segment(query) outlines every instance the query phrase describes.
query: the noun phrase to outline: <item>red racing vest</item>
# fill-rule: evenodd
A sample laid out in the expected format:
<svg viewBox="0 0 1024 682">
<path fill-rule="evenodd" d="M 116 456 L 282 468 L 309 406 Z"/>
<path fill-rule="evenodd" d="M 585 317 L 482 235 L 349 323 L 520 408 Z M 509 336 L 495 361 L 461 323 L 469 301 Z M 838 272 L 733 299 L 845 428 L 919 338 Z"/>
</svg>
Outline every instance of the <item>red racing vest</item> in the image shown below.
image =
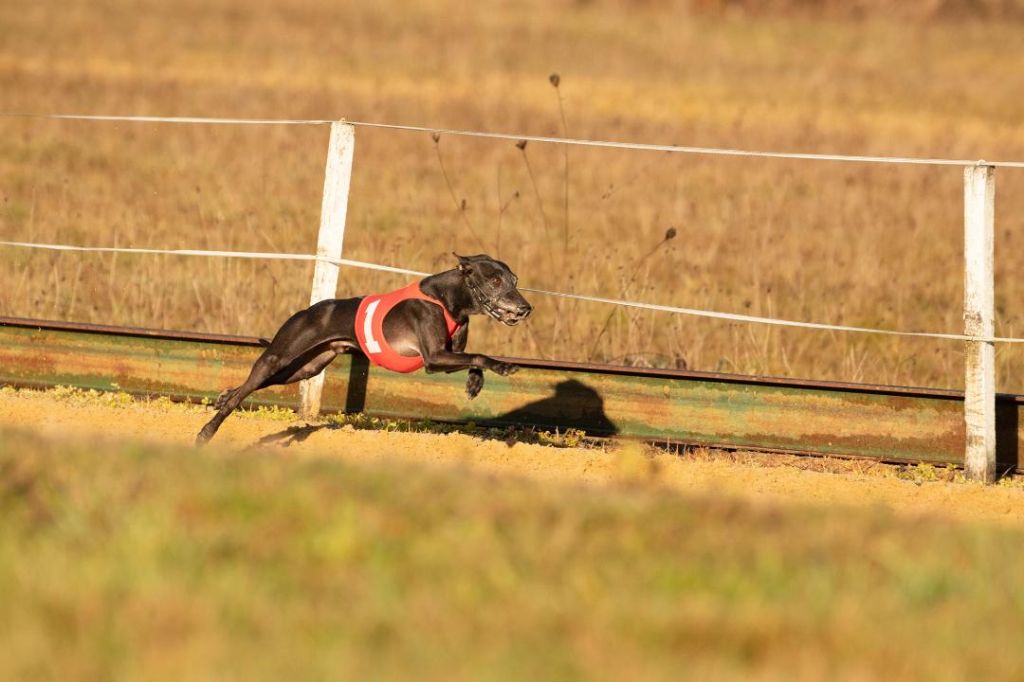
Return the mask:
<svg viewBox="0 0 1024 682">
<path fill-rule="evenodd" d="M 405 373 L 416 371 L 425 365 L 421 355 L 409 356 L 401 355 L 388 344 L 383 332 L 383 322 L 390 310 L 403 301 L 416 299 L 427 301 L 439 306 L 442 310 L 447 328 L 447 338 L 451 339 L 459 327 L 443 304 L 438 300 L 424 294 L 420 289 L 420 282 L 418 281 L 398 290 L 385 294 L 378 294 L 366 296 L 359 305 L 355 319 L 355 328 L 357 340 L 363 352 L 374 365 L 396 372 Z"/>
</svg>

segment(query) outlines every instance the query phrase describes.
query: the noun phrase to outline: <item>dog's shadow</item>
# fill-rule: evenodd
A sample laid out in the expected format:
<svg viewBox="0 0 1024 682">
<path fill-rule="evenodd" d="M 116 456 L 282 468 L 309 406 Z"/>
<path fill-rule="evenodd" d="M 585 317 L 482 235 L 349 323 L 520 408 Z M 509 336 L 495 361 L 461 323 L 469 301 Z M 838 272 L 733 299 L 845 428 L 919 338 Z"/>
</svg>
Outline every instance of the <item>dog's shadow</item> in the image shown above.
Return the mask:
<svg viewBox="0 0 1024 682">
<path fill-rule="evenodd" d="M 494 418 L 490 423 L 512 426 L 526 425 L 535 428 L 562 430 L 569 428 L 577 429 L 591 436 L 612 436 L 617 434 L 619 429 L 606 414 L 603 399 L 597 390 L 575 379 L 570 379 L 556 383 L 554 395 L 524 405 Z"/>
<path fill-rule="evenodd" d="M 424 433 L 461 433 L 483 440 L 500 440 L 511 446 L 518 442 L 535 443 L 558 446 L 561 441 L 540 435 L 546 431 L 564 432 L 568 429 L 576 429 L 589 436 L 604 437 L 616 435 L 619 430 L 605 412 L 603 399 L 598 391 L 577 380 L 568 380 L 557 383 L 552 395 L 488 419 L 483 419 L 474 424 L 408 420 L 397 420 L 408 424 L 408 428 L 401 431 Z M 290 426 L 283 430 L 262 437 L 253 447 L 272 445 L 285 447 L 304 442 L 315 433 L 324 430 L 335 430 L 348 426 L 360 430 L 381 430 L 381 421 L 354 415 L 344 421 Z"/>
<path fill-rule="evenodd" d="M 332 424 L 306 424 L 291 426 L 282 431 L 264 436 L 258 440 L 255 446 L 277 445 L 283 447 L 288 447 L 294 444 L 303 442 L 309 438 L 312 434 L 323 429 L 338 428 Z"/>
</svg>

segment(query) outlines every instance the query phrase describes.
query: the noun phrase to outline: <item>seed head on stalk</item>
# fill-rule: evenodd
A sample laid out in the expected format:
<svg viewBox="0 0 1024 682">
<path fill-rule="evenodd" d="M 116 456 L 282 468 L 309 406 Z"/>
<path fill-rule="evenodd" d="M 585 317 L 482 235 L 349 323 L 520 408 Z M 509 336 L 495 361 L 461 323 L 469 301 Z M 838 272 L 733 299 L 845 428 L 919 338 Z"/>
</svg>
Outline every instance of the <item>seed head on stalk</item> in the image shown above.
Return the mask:
<svg viewBox="0 0 1024 682">
<path fill-rule="evenodd" d="M 564 165 L 564 220 L 563 249 L 567 252 L 569 244 L 569 154 L 568 145 L 563 145 Z M 562 127 L 562 134 L 563 138 L 569 138 L 563 100 L 560 89 L 560 85 L 561 79 L 559 73 L 553 73 L 549 75 L 549 81 L 556 91 L 557 96 Z"/>
<path fill-rule="evenodd" d="M 437 132 L 432 132 L 431 137 L 434 143 L 436 156 L 442 175 L 450 195 L 451 199 L 467 230 L 472 237 L 479 245 L 482 251 L 486 251 L 487 249 L 475 230 L 468 217 L 467 212 L 468 205 L 466 199 L 458 200 L 452 183 L 444 163 L 440 148 L 441 135 Z"/>
<path fill-rule="evenodd" d="M 677 236 L 677 230 L 674 226 L 670 226 L 666 231 L 662 240 L 658 242 L 655 246 L 638 260 L 630 276 L 623 287 L 621 296 L 627 298 L 629 290 L 637 276 L 643 264 L 662 247 Z M 606 332 L 614 314 L 618 310 L 614 307 L 607 317 L 600 331 L 596 336 L 590 352 L 590 358 L 593 358 L 595 354 L 601 339 Z"/>
<path fill-rule="evenodd" d="M 516 148 L 520 150 L 534 193 L 535 200 L 540 214 L 545 233 L 545 240 L 548 244 L 551 239 L 548 222 L 543 203 L 535 177 L 527 153 L 527 140 L 520 140 L 515 143 Z"/>
</svg>

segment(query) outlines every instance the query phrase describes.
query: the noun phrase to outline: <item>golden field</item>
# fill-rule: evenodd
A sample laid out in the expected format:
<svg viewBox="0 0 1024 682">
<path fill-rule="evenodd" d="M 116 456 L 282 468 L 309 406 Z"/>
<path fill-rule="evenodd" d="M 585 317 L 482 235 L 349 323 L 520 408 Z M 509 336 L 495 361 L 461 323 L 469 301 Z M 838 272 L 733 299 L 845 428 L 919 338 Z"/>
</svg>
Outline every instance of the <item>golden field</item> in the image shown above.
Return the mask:
<svg viewBox="0 0 1024 682">
<path fill-rule="evenodd" d="M 720 3 L 620 2 L 430 3 L 225 0 L 42 2 L 0 4 L 0 109 L 9 111 L 350 119 L 547 135 L 772 150 L 1024 160 L 1024 31 L 1014 3 L 984 3 L 992 12 L 906 11 L 887 13 L 883 2 L 860 2 L 863 12 L 815 11 L 813 3 L 766 3 L 766 12 L 721 11 Z M 344 254 L 352 258 L 434 272 L 451 266 L 450 251 L 491 253 L 509 262 L 526 286 L 792 319 L 898 329 L 957 332 L 961 326 L 962 177 L 960 169 L 720 158 L 528 145 L 443 136 L 437 148 L 428 134 L 359 129 Z M 174 126 L 0 119 L 0 233 L 7 239 L 94 245 L 312 252 L 315 247 L 327 130 L 323 127 Z M 778 329 L 634 311 L 611 311 L 609 307 L 533 297 L 537 312 L 525 328 L 510 330 L 480 321 L 469 347 L 502 354 L 877 382 L 959 387 L 962 363 L 958 343 Z M 265 335 L 307 302 L 311 265 L 148 256 L 59 255 L 2 248 L 0 254 L 0 314 Z M 1024 171 L 997 172 L 997 333 L 1024 336 L 1021 250 Z M 344 270 L 339 297 L 399 286 L 403 278 Z M 999 390 L 1024 391 L 1022 351 L 999 348 Z M 670 226 L 677 238 L 656 248 Z"/>
</svg>

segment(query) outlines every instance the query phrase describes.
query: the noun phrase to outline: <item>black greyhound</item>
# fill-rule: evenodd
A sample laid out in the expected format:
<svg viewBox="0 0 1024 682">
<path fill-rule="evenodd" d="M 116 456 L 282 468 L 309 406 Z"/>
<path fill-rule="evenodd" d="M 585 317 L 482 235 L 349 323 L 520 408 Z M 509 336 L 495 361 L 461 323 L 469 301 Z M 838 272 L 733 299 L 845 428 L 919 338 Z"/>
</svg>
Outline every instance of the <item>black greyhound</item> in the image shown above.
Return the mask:
<svg viewBox="0 0 1024 682">
<path fill-rule="evenodd" d="M 479 354 L 465 353 L 470 314 L 486 314 L 509 326 L 518 325 L 533 309 L 516 288 L 517 278 L 507 265 L 486 255 L 466 257 L 456 255 L 459 267 L 431 276 L 389 295 L 323 300 L 293 315 L 282 326 L 255 363 L 245 383 L 222 392 L 213 406 L 219 410 L 197 435 L 196 444 L 206 443 L 217 431 L 222 423 L 252 392 L 269 386 L 291 383 L 316 376 L 340 353 L 363 350 L 375 364 L 406 372 L 422 367 L 428 372 L 451 372 L 469 369 L 466 390 L 471 400 L 482 390 L 484 368 L 504 376 L 515 372 L 519 367 Z M 393 365 L 380 358 L 390 355 Z"/>
</svg>

